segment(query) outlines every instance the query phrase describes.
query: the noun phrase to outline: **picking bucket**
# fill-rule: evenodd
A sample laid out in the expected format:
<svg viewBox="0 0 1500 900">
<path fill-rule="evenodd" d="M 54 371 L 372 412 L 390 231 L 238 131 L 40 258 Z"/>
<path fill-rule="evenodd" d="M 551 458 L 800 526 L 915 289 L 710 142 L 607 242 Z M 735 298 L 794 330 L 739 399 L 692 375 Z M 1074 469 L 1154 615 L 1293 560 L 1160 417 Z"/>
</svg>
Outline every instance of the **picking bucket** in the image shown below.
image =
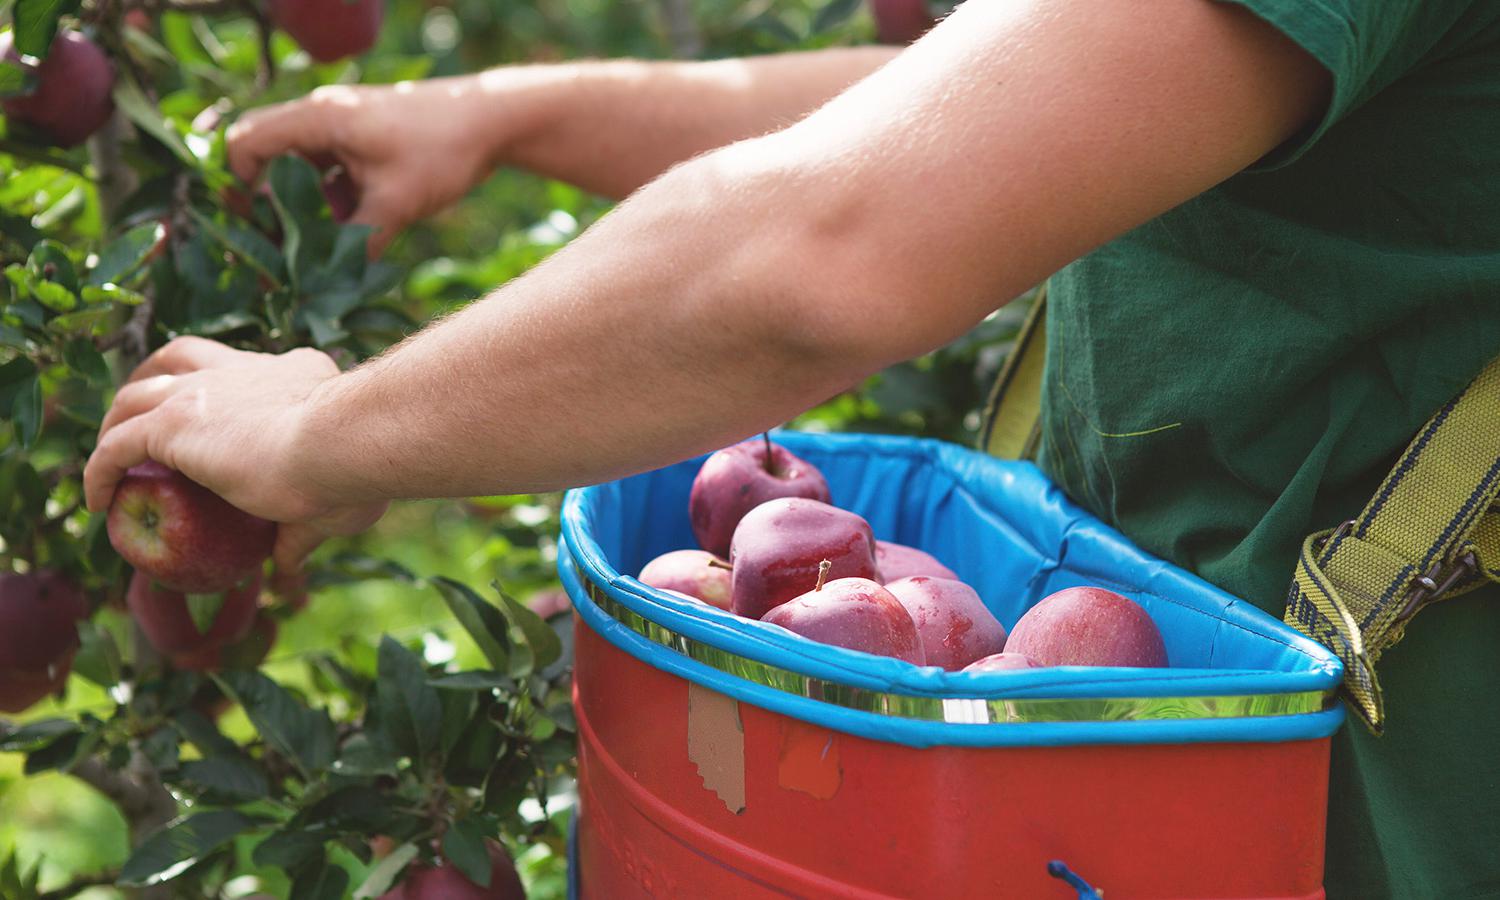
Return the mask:
<svg viewBox="0 0 1500 900">
<path fill-rule="evenodd" d="M 879 538 L 926 548 L 972 585 L 1007 629 L 1036 601 L 1058 589 L 1085 584 L 1106 587 L 1140 602 L 1163 631 L 1172 669 L 1062 668 L 957 674 L 828 646 L 646 587 L 630 576 L 660 552 L 696 546 L 687 516 L 688 491 L 702 459 L 568 494 L 558 566 L 577 608 L 575 703 L 579 728 L 580 807 L 571 877 L 584 900 L 634 898 L 1072 898 L 1080 895 L 1047 870 L 1058 859 L 1112 900 L 1127 898 L 1321 898 L 1329 739 L 1345 716 L 1334 696 L 1343 670 L 1332 653 L 1248 604 L 1140 550 L 1070 502 L 1032 464 L 1003 462 L 941 442 L 908 438 L 783 433 L 775 439 L 823 471 L 836 504 L 865 516 Z"/>
</svg>

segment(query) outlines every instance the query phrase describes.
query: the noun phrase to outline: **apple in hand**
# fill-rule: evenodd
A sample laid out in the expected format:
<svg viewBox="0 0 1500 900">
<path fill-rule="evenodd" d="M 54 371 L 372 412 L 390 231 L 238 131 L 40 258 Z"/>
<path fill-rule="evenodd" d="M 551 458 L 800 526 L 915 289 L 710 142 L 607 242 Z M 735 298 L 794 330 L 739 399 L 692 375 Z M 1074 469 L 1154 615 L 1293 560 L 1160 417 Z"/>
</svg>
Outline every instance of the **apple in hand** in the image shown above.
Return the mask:
<svg viewBox="0 0 1500 900">
<path fill-rule="evenodd" d="M 71 147 L 81 143 L 104 125 L 115 111 L 112 94 L 115 78 L 114 67 L 101 49 L 78 31 L 65 30 L 57 33 L 46 57 L 33 67 L 22 62 L 14 47 L 13 32 L 0 33 L 0 57 L 20 64 L 35 78 L 35 88 L 30 94 L 9 97 L 0 102 L 8 118 L 35 128 L 57 146 Z"/>
<path fill-rule="evenodd" d="M 927 664 L 952 671 L 961 669 L 980 658 L 1000 653 L 1006 646 L 1006 631 L 971 587 L 957 580 L 918 575 L 887 583 L 886 588 L 909 613 L 921 638 Z"/>
<path fill-rule="evenodd" d="M 685 595 L 721 609 L 729 610 L 731 598 L 731 576 L 726 563 L 706 551 L 689 549 L 668 552 L 652 560 L 641 571 L 638 580 L 649 586 Z"/>
<path fill-rule="evenodd" d="M 811 589 L 818 579 L 820 561 L 830 562 L 829 579 L 855 578 L 876 579 L 875 542 L 869 524 L 856 514 L 812 499 L 780 498 L 761 504 L 744 516 L 734 534 L 730 551 L 732 612 L 753 619 Z"/>
<path fill-rule="evenodd" d="M 108 514 L 107 527 L 111 543 L 125 560 L 169 589 L 189 593 L 217 593 L 235 586 L 257 571 L 272 552 L 276 534 L 276 524 L 241 511 L 180 473 L 153 461 L 131 468 L 117 486 Z"/>
<path fill-rule="evenodd" d="M 876 562 L 883 582 L 889 584 L 904 578 L 920 575 L 955 580 L 960 580 L 956 574 L 930 554 L 920 549 L 892 542 L 877 541 Z"/>
<path fill-rule="evenodd" d="M 1168 665 L 1167 653 L 1159 630 L 1146 611 L 1135 602 L 1111 591 L 1095 587 L 1075 587 L 1056 592 L 1040 601 L 1023 615 L 1013 628 L 1005 651 L 1024 654 L 1040 666 L 1087 666 L 1164 667 Z"/>
<path fill-rule="evenodd" d="M 487 840 L 485 846 L 491 862 L 490 885 L 485 889 L 471 881 L 447 859 L 435 866 L 418 862 L 410 867 L 400 885 L 384 894 L 379 900 L 526 900 L 525 890 L 513 863 L 504 848 L 495 840 Z"/>
<path fill-rule="evenodd" d="M 365 52 L 374 45 L 382 25 L 384 13 L 384 0 L 269 0 L 270 19 L 297 42 L 315 60 L 326 63 Z"/>
<path fill-rule="evenodd" d="M 0 574 L 0 712 L 19 713 L 62 688 L 69 674 L 74 656 L 79 646 L 76 623 L 87 616 L 87 605 L 78 586 L 60 573 L 45 570 L 41 572 Z"/>
<path fill-rule="evenodd" d="M 764 435 L 718 451 L 707 458 L 692 483 L 689 501 L 689 515 L 694 533 L 702 549 L 721 557 L 727 554 L 737 525 L 748 512 L 766 501 L 788 497 L 800 497 L 827 503 L 831 496 L 822 473 Z"/>
<path fill-rule="evenodd" d="M 257 572 L 248 577 L 246 582 L 227 591 L 221 605 L 208 629 L 201 632 L 192 615 L 185 594 L 157 585 L 146 572 L 138 571 L 133 576 L 127 596 L 127 607 L 153 646 L 162 653 L 172 655 L 203 651 L 209 648 L 219 648 L 237 641 L 247 634 L 255 620 L 262 576 Z"/>
<path fill-rule="evenodd" d="M 979 659 L 965 666 L 961 671 L 970 672 L 1012 670 L 1038 668 L 1037 664 L 1027 657 L 1021 654 L 1012 652 L 1000 652 Z"/>
<path fill-rule="evenodd" d="M 816 641 L 873 654 L 893 657 L 920 665 L 926 660 L 922 642 L 911 616 L 891 592 L 873 580 L 858 577 L 842 578 L 825 582 L 821 574 L 814 589 L 776 607 L 763 616 L 762 621 L 777 625 Z M 825 561 L 822 573 L 827 574 L 829 566 Z"/>
</svg>

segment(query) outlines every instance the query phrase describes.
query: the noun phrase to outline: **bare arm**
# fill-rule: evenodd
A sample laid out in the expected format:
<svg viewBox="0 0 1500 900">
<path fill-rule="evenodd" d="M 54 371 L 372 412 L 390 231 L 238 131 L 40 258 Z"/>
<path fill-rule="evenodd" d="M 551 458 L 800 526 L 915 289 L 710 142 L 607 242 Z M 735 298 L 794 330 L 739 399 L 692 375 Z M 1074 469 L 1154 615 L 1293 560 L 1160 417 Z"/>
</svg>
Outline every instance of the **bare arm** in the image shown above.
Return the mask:
<svg viewBox="0 0 1500 900">
<path fill-rule="evenodd" d="M 867 46 L 708 62 L 601 61 L 497 68 L 480 74 L 378 87 L 328 86 L 304 99 L 247 113 L 229 132 L 229 163 L 245 181 L 254 181 L 270 158 L 289 152 L 339 161 L 350 172 L 362 195 L 353 220 L 377 227 L 380 245 L 401 228 L 452 203 L 499 165 L 525 168 L 615 198 L 622 198 L 678 162 L 726 144 L 787 126 L 893 57 L 894 49 Z"/>
<path fill-rule="evenodd" d="M 890 64 L 791 128 L 709 153 L 657 179 L 544 265 L 362 368 L 342 376 L 272 357 L 229 368 L 194 346 L 165 351 L 145 379 L 121 392 L 86 476 L 90 508 L 103 508 L 122 469 L 149 456 L 181 469 L 245 508 L 285 521 L 308 521 L 386 498 L 510 492 L 591 482 L 668 463 L 780 422 L 884 365 L 939 346 L 1062 264 L 1228 177 L 1272 149 L 1315 113 L 1327 93 L 1326 75 L 1306 54 L 1242 10 L 1202 0 L 1033 0 L 966 6 Z"/>
</svg>

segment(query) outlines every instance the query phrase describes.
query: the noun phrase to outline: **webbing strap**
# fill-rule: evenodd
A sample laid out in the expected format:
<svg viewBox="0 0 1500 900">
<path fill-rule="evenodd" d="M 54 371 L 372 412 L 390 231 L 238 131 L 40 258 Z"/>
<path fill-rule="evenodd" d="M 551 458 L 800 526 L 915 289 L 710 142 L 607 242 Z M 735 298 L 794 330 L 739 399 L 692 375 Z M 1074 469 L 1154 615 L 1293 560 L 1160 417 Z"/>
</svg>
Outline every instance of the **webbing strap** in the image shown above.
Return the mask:
<svg viewBox="0 0 1500 900">
<path fill-rule="evenodd" d="M 1355 709 L 1377 735 L 1384 726 L 1384 698 L 1374 669 L 1380 655 L 1403 638 L 1407 621 L 1424 606 L 1500 578 L 1500 519 L 1491 510 L 1500 491 L 1500 361 L 1498 357 L 1460 394 L 1437 412 L 1414 438 L 1361 514 L 1338 528 L 1309 536 L 1304 542 L 1287 601 L 1285 621 L 1335 651 L 1346 665 L 1345 689 Z"/>
<path fill-rule="evenodd" d="M 1037 292 L 1027 316 L 987 401 L 985 422 L 980 434 L 979 449 L 997 458 L 1015 460 L 1033 457 L 1040 432 L 1039 425 L 1046 342 L 1046 288 L 1044 284 Z"/>
</svg>

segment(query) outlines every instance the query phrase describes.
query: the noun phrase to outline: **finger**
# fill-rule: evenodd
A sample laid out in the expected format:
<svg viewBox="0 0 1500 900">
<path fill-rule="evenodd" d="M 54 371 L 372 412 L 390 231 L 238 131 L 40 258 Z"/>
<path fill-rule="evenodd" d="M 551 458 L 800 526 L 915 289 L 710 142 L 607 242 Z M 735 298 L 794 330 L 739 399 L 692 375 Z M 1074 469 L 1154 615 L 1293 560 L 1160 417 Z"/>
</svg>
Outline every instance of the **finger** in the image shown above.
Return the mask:
<svg viewBox="0 0 1500 900">
<path fill-rule="evenodd" d="M 229 347 L 216 341 L 198 337 L 182 337 L 173 340 L 150 355 L 133 370 L 127 383 L 138 381 L 162 375 L 181 375 L 201 369 L 224 367 L 241 363 L 260 355 Z"/>
<path fill-rule="evenodd" d="M 88 511 L 98 513 L 107 510 L 116 487 L 128 469 L 149 460 L 147 440 L 150 432 L 150 414 L 144 414 L 129 419 L 103 436 L 87 462 L 84 473 L 85 498 Z"/>
<path fill-rule="evenodd" d="M 407 223 L 406 218 L 400 211 L 400 207 L 388 193 L 371 189 L 360 196 L 358 205 L 349 217 L 349 223 L 371 226 L 373 230 L 368 240 L 367 253 L 371 259 L 377 258 Z"/>
<path fill-rule="evenodd" d="M 328 537 L 320 528 L 306 524 L 281 524 L 278 528 L 273 554 L 273 560 L 279 577 L 290 578 L 300 573 L 307 556 Z"/>
<path fill-rule="evenodd" d="M 159 375 L 141 380 L 129 382 L 118 391 L 100 426 L 101 437 L 119 424 L 153 409 L 173 393 L 178 380 L 174 375 Z"/>
<path fill-rule="evenodd" d="M 256 110 L 240 118 L 226 133 L 227 160 L 232 171 L 247 184 L 255 184 L 269 160 L 292 151 L 307 156 L 331 154 L 333 147 L 330 111 L 309 97 Z"/>
</svg>

